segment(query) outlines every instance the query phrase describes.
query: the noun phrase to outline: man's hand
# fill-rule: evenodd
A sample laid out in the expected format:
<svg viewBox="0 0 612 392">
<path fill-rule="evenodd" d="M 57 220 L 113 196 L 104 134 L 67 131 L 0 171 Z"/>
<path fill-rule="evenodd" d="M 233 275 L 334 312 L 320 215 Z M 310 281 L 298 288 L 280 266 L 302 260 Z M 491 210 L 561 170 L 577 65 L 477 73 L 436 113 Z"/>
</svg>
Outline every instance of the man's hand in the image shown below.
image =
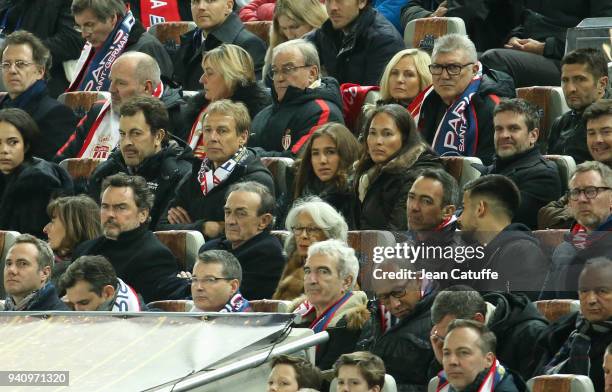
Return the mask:
<svg viewBox="0 0 612 392">
<path fill-rule="evenodd" d="M 168 220 L 170 224 L 186 224 L 193 223 L 188 213 L 184 208 L 180 207 L 174 207 L 169 209 L 168 214 Z"/>
<path fill-rule="evenodd" d="M 223 221 L 219 222 L 212 221 L 208 221 L 203 224 L 202 230 L 205 236 L 209 238 L 212 238 L 217 237 L 224 232 L 224 223 Z"/>
<path fill-rule="evenodd" d="M 444 338 L 438 335 L 437 327 L 434 325 L 431 330 L 430 335 L 430 341 L 437 361 L 442 365 Z"/>
<path fill-rule="evenodd" d="M 447 2 L 446 0 L 441 3 L 440 4 L 436 10 L 429 16 L 431 17 L 444 17 L 446 14 L 448 10 L 447 6 Z"/>
<path fill-rule="evenodd" d="M 521 39 L 512 36 L 504 46 L 505 48 L 519 50 L 540 55 L 543 55 L 544 51 L 545 43 L 529 38 Z"/>
</svg>

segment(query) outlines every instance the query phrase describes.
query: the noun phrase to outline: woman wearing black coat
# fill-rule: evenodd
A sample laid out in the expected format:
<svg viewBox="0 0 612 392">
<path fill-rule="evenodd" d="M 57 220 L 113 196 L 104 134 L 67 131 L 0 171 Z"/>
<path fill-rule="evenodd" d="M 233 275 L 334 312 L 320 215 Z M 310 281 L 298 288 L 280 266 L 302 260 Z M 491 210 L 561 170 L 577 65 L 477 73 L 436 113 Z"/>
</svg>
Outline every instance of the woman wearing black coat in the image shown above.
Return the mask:
<svg viewBox="0 0 612 392">
<path fill-rule="evenodd" d="M 358 221 L 360 230 L 385 230 L 402 231 L 407 229 L 406 201 L 408 193 L 414 181 L 423 169 L 429 168 L 444 170 L 441 160 L 421 138 L 417 132 L 415 123 L 409 112 L 402 106 L 395 104 L 377 106 L 371 113 L 362 142 L 363 151 L 356 167 L 355 184 L 358 199 Z"/>
<path fill-rule="evenodd" d="M 33 144 L 39 139 L 39 130 L 33 119 L 24 110 L 11 108 L 0 110 L 0 230 L 11 230 L 34 235 L 40 238 L 44 238 L 43 229 L 48 220 L 46 209 L 51 198 L 56 195 L 69 194 L 73 193 L 73 183 L 67 172 L 57 165 L 32 156 Z"/>
</svg>

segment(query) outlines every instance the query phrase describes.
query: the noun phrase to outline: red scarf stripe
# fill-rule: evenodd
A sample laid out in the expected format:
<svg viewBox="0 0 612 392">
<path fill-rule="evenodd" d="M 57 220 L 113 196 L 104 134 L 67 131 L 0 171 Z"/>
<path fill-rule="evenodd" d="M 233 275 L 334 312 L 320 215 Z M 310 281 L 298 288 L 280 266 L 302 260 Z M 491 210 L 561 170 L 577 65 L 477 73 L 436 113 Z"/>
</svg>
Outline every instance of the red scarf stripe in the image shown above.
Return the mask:
<svg viewBox="0 0 612 392">
<path fill-rule="evenodd" d="M 317 129 L 322 125 L 328 122 L 330 113 L 330 109 L 326 101 L 322 99 L 318 99 L 314 101 L 321 107 L 322 111 L 316 124 L 310 129 L 308 133 L 301 138 L 296 142 L 291 150 L 292 154 L 297 154 L 301 148 L 308 140 L 312 134 Z"/>
</svg>

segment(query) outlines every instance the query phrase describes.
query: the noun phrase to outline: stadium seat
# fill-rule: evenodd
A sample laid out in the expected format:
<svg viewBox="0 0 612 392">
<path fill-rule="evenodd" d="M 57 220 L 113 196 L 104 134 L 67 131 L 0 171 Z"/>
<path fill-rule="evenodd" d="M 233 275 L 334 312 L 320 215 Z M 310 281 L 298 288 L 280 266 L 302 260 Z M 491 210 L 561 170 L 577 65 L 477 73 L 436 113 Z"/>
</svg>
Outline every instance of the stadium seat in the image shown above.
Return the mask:
<svg viewBox="0 0 612 392">
<path fill-rule="evenodd" d="M 555 248 L 561 244 L 564 240 L 565 236 L 568 232 L 568 230 L 560 229 L 549 229 L 545 230 L 538 230 L 532 231 L 535 237 L 539 240 L 541 248 L 546 255 L 551 256 Z"/>
<path fill-rule="evenodd" d="M 192 271 L 194 265 L 197 260 L 197 256 L 200 248 L 205 242 L 203 235 L 199 231 L 185 230 L 171 230 L 167 231 L 156 231 L 155 234 L 158 239 L 171 250 L 176 259 L 180 271 Z"/>
<path fill-rule="evenodd" d="M 374 267 L 374 248 L 380 246 L 387 246 L 394 247 L 396 243 L 395 236 L 390 231 L 368 230 L 357 230 L 348 232 L 347 244 L 354 249 L 360 264 L 358 283 L 363 291 L 369 291 L 371 286 L 372 274 Z"/>
<path fill-rule="evenodd" d="M 193 306 L 193 300 L 163 300 L 159 301 L 155 301 L 146 305 L 152 309 L 158 309 L 162 311 L 169 312 L 188 312 Z"/>
<path fill-rule="evenodd" d="M 437 389 L 439 384 L 439 380 L 437 376 L 432 378 L 431 379 L 429 382 L 427 391 L 430 392 L 436 392 Z"/>
<path fill-rule="evenodd" d="M 195 22 L 191 21 L 179 21 L 177 22 L 164 22 L 158 23 L 150 27 L 148 31 L 158 39 L 164 46 L 168 45 L 175 46 L 177 49 L 180 45 L 180 37 L 189 31 L 194 30 L 197 26 Z"/>
<path fill-rule="evenodd" d="M 58 101 L 71 108 L 75 114 L 79 119 L 85 116 L 94 104 L 96 102 L 110 99 L 110 93 L 106 92 L 86 91 L 75 91 L 73 92 L 69 92 L 63 93 L 58 97 Z"/>
<path fill-rule="evenodd" d="M 272 21 L 248 21 L 244 23 L 245 28 L 255 35 L 262 39 L 265 43 L 269 46 L 270 37 L 269 39 L 270 30 L 272 25 Z"/>
<path fill-rule="evenodd" d="M 287 171 L 291 169 L 294 163 L 293 158 L 283 157 L 262 157 L 261 161 L 268 169 L 271 173 L 274 180 L 275 194 L 277 199 L 284 197 L 287 193 L 293 191 L 288 188 L 287 179 Z"/>
<path fill-rule="evenodd" d="M 560 374 L 556 375 L 551 375 L 537 376 L 528 380 L 527 385 L 529 391 L 536 392 L 594 392 L 594 387 L 589 377 L 581 375 L 567 374 Z"/>
<path fill-rule="evenodd" d="M 374 104 L 375 106 L 376 102 L 380 99 L 380 93 L 379 91 L 371 90 L 366 95 L 363 105 L 370 104 Z"/>
<path fill-rule="evenodd" d="M 75 189 L 75 194 L 88 194 L 88 181 L 91 175 L 99 164 L 104 161 L 104 159 L 96 158 L 68 158 L 61 161 L 59 165 L 65 169 L 73 180 Z"/>
<path fill-rule="evenodd" d="M 398 390 L 395 380 L 391 375 L 387 374 L 385 374 L 384 386 L 383 387 L 381 391 L 382 392 L 397 392 Z M 332 392 L 337 392 L 338 389 L 337 384 L 337 378 L 334 378 L 331 383 L 329 391 Z"/>
<path fill-rule="evenodd" d="M 286 240 L 289 236 L 289 231 L 283 230 L 273 230 L 272 229 L 271 234 L 278 239 L 281 244 L 281 246 L 284 246 Z"/>
<path fill-rule="evenodd" d="M 420 48 L 431 53 L 435 39 L 446 34 L 455 33 L 467 35 L 464 21 L 460 18 L 456 17 L 439 17 L 435 18 L 421 18 L 410 21 L 406 26 L 404 33 L 404 41 L 407 48 Z"/>
<path fill-rule="evenodd" d="M 4 270 L 4 265 L 5 261 L 8 251 L 15 241 L 16 237 L 20 235 L 20 233 L 15 231 L 0 231 L 0 253 L 1 257 L 0 262 L 0 267 L 3 272 Z M 6 294 L 4 290 L 4 280 L 0 278 L 0 298 L 5 298 Z"/>
<path fill-rule="evenodd" d="M 575 170 L 576 168 L 576 164 L 574 158 L 570 156 L 562 155 L 545 155 L 545 159 L 553 161 L 556 164 L 561 178 L 562 184 L 562 188 L 563 192 L 567 191 L 569 179 Z"/>
<path fill-rule="evenodd" d="M 255 300 L 249 301 L 251 307 L 254 313 L 255 312 L 283 313 L 288 313 L 288 307 L 291 301 L 276 300 L 262 299 L 264 300 Z"/>
<path fill-rule="evenodd" d="M 461 190 L 467 182 L 480 177 L 481 173 L 479 170 L 472 166 L 472 164 L 477 164 L 482 165 L 482 161 L 476 157 L 465 157 L 454 156 L 450 157 L 441 157 L 444 163 L 447 171 L 456 179 Z"/>
<path fill-rule="evenodd" d="M 553 322 L 566 315 L 580 310 L 580 304 L 578 300 L 564 299 L 554 299 L 552 300 L 542 300 L 534 302 L 538 310 L 549 322 Z"/>
<path fill-rule="evenodd" d="M 189 98 L 194 96 L 198 94 L 199 92 L 200 91 L 187 90 L 183 90 L 182 93 L 184 98 Z"/>
<path fill-rule="evenodd" d="M 524 99 L 538 106 L 542 111 L 542 116 L 538 141 L 540 144 L 541 151 L 545 152 L 548 144 L 548 140 L 550 133 L 550 129 L 555 119 L 570 109 L 566 103 L 562 89 L 558 86 L 534 86 L 532 87 L 524 87 L 516 89 L 517 97 Z"/>
</svg>

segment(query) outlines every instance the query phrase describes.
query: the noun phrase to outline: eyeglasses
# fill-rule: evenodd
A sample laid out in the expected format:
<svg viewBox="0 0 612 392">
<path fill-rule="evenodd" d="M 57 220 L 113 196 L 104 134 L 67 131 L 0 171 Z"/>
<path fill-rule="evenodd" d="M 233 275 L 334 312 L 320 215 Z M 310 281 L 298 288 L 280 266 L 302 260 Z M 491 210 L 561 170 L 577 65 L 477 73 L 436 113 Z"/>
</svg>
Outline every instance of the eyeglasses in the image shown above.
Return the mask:
<svg viewBox="0 0 612 392">
<path fill-rule="evenodd" d="M 568 196 L 571 200 L 576 201 L 579 199 L 581 193 L 583 193 L 587 199 L 594 199 L 602 191 L 611 190 L 612 188 L 608 187 L 602 187 L 588 186 L 590 187 L 572 189 L 567 192 Z"/>
<path fill-rule="evenodd" d="M 281 74 L 286 77 L 294 73 L 297 69 L 311 67 L 311 65 L 305 65 L 301 66 L 284 66 L 279 69 L 271 68 L 270 73 L 272 78 Z"/>
<path fill-rule="evenodd" d="M 406 290 L 404 287 L 404 289 L 392 291 L 388 293 L 379 295 L 376 295 L 376 297 L 379 301 L 383 302 L 387 302 L 390 298 L 391 297 L 398 299 L 401 298 L 406 295 Z"/>
<path fill-rule="evenodd" d="M 431 334 L 431 338 L 435 341 L 439 343 L 443 343 L 445 339 L 445 336 L 443 336 L 439 335 L 437 330 L 433 330 L 435 331 Z"/>
<path fill-rule="evenodd" d="M 297 236 L 302 235 L 305 231 L 307 236 L 311 237 L 323 233 L 323 229 L 316 227 L 294 227 L 290 229 L 292 230 L 292 232 Z"/>
<path fill-rule="evenodd" d="M 455 76 L 460 74 L 463 68 L 475 63 L 468 63 L 463 65 L 461 64 L 447 64 L 447 65 L 432 63 L 428 67 L 432 75 L 441 75 L 445 69 L 449 75 Z"/>
<path fill-rule="evenodd" d="M 29 62 L 21 60 L 17 60 L 13 62 L 9 61 L 1 61 L 0 66 L 3 71 L 6 70 L 10 70 L 10 68 L 14 65 L 17 70 L 23 70 L 27 67 L 34 64 L 33 62 Z"/>
<path fill-rule="evenodd" d="M 237 278 L 230 277 L 230 278 L 219 277 L 209 276 L 211 277 L 200 278 L 192 277 L 189 282 L 193 285 L 197 285 L 199 284 L 203 286 L 210 286 L 220 280 L 232 280 Z"/>
</svg>

